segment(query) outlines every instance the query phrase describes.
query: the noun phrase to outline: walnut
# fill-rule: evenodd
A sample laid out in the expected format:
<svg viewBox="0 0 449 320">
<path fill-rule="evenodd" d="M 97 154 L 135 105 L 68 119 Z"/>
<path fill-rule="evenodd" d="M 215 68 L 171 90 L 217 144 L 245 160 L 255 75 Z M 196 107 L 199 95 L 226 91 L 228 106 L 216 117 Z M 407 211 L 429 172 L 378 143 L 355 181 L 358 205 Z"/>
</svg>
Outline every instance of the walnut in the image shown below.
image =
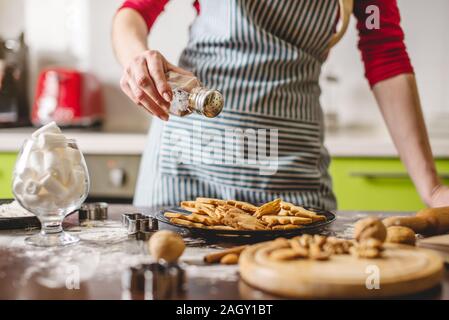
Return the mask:
<svg viewBox="0 0 449 320">
<path fill-rule="evenodd" d="M 319 244 L 320 243 L 314 243 L 310 245 L 309 252 L 309 258 L 313 259 L 314 260 L 325 260 L 329 259 L 332 254 L 332 252 L 331 251 L 321 247 Z"/>
<path fill-rule="evenodd" d="M 185 249 L 185 244 L 181 236 L 174 232 L 167 230 L 157 231 L 150 239 L 149 242 L 149 249 L 152 256 L 157 260 L 164 260 L 167 262 L 175 262 L 181 256 Z"/>
<path fill-rule="evenodd" d="M 344 239 L 340 239 L 335 237 L 328 237 L 325 245 L 324 246 L 328 248 L 334 254 L 349 254 L 350 252 L 351 247 L 354 245 L 353 241 Z"/>
<path fill-rule="evenodd" d="M 309 246 L 313 241 L 313 236 L 308 234 L 305 234 L 300 237 L 298 237 L 298 240 L 302 247 L 303 246 L 304 248 L 308 248 Z"/>
<path fill-rule="evenodd" d="M 353 241 L 334 237 L 328 237 L 320 235 L 315 235 L 303 234 L 305 235 L 295 237 L 289 240 L 283 238 L 279 238 L 273 241 L 273 244 L 275 248 L 269 255 L 270 259 L 277 260 L 291 260 L 302 259 L 325 260 L 329 259 L 333 254 L 346 254 L 350 253 L 350 249 L 353 245 Z"/>
<path fill-rule="evenodd" d="M 374 218 L 367 218 L 360 220 L 355 224 L 354 235 L 355 239 L 359 242 L 368 239 L 372 238 L 384 242 L 386 237 L 387 232 L 385 226 L 380 219 Z"/>
<path fill-rule="evenodd" d="M 372 238 L 369 238 L 358 243 L 349 250 L 351 250 L 351 254 L 359 258 L 369 258 L 367 259 L 377 258 L 381 257 L 383 249 L 382 244 L 383 244 L 380 240 Z"/>
<path fill-rule="evenodd" d="M 316 234 L 317 235 L 314 235 L 313 239 L 313 243 L 320 247 L 321 249 L 326 242 L 328 237 L 320 235 Z"/>
<path fill-rule="evenodd" d="M 416 236 L 414 231 L 411 229 L 407 227 L 399 226 L 392 226 L 387 228 L 387 231 L 386 242 L 393 243 L 406 244 L 411 245 L 415 245 L 416 240 Z"/>
</svg>

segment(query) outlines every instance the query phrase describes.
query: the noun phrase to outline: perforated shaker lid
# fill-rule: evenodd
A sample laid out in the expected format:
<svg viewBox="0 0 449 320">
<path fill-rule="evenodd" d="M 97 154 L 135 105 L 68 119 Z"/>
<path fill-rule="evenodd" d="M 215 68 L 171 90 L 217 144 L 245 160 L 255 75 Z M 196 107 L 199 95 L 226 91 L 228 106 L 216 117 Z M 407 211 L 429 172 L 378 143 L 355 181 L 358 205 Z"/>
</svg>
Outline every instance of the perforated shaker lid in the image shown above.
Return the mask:
<svg viewBox="0 0 449 320">
<path fill-rule="evenodd" d="M 224 100 L 223 96 L 219 91 L 215 90 L 208 90 L 199 98 L 203 101 L 201 101 L 202 109 L 202 114 L 207 117 L 212 118 L 218 116 L 221 112 L 223 108 L 224 104 Z"/>
</svg>

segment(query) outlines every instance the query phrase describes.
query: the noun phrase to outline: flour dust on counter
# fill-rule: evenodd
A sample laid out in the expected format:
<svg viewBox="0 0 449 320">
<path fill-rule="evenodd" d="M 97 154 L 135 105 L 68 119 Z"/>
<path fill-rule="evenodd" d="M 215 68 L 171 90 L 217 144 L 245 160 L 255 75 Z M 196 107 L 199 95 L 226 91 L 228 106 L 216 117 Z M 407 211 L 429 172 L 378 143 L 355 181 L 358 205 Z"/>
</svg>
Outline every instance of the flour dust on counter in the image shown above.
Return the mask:
<svg viewBox="0 0 449 320">
<path fill-rule="evenodd" d="M 12 201 L 12 202 L 0 205 L 0 219 L 3 218 L 13 218 L 30 217 L 35 215 L 20 206 L 20 204 L 16 201 Z"/>
<path fill-rule="evenodd" d="M 154 258 L 148 253 L 147 241 L 137 241 L 129 238 L 126 230 L 119 221 L 105 220 L 107 221 L 90 221 L 79 226 L 67 228 L 67 232 L 82 239 L 76 246 L 44 248 L 29 246 L 25 243 L 25 238 L 35 233 L 35 230 L 15 230 L 3 231 L 0 237 L 0 246 L 8 250 L 14 251 L 16 258 L 22 261 L 28 261 L 21 277 L 19 285 L 24 285 L 33 278 L 41 285 L 48 288 L 62 288 L 76 285 L 76 283 L 67 283 L 68 275 L 73 275 L 79 278 L 80 283 L 93 279 L 101 281 L 115 280 L 129 268 L 137 265 L 154 262 Z M 187 247 L 181 259 L 181 263 L 185 266 L 187 277 L 195 282 L 206 278 L 215 280 L 234 281 L 238 280 L 238 271 L 236 266 L 229 267 L 218 265 L 209 266 L 203 263 L 204 255 L 219 250 L 216 245 L 206 246 L 202 240 L 186 238 Z"/>
<path fill-rule="evenodd" d="M 142 243 L 129 240 L 125 230 L 116 223 L 107 222 L 104 226 L 98 224 L 94 226 L 68 228 L 67 232 L 78 236 L 81 240 L 77 246 L 44 248 L 29 246 L 25 243 L 25 238 L 36 231 L 32 230 L 21 230 L 5 231 L 0 238 L 0 245 L 5 248 L 14 250 L 17 259 L 29 262 L 21 277 L 21 284 L 24 285 L 32 278 L 45 287 L 52 288 L 60 288 L 67 287 L 67 280 L 69 275 L 76 277 L 80 283 L 94 278 L 101 280 L 113 279 L 128 268 L 137 264 L 151 262 L 151 258 L 146 253 L 145 247 Z"/>
</svg>

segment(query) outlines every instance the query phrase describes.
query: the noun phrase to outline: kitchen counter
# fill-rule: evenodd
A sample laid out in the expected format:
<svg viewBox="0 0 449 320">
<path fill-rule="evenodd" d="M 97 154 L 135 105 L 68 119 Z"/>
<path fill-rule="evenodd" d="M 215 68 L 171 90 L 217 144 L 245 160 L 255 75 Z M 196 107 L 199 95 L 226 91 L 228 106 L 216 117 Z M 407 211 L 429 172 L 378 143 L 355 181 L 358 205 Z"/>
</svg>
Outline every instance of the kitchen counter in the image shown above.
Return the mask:
<svg viewBox="0 0 449 320">
<path fill-rule="evenodd" d="M 91 131 L 76 129 L 64 130 L 64 134 L 69 138 L 77 140 L 79 147 L 85 154 L 108 155 L 141 155 L 144 149 L 146 140 L 146 134 L 132 133 L 117 133 L 97 131 Z M 0 152 L 17 152 L 25 139 L 30 137 L 35 128 L 14 128 L 12 129 L 0 129 Z"/>
<path fill-rule="evenodd" d="M 104 222 L 108 225 L 79 228 L 76 214 L 65 219 L 65 228 L 80 236 L 83 240 L 77 245 L 64 248 L 43 249 L 25 246 L 23 242 L 24 237 L 37 231 L 21 230 L 0 232 L 0 299 L 113 299 L 130 298 L 127 294 L 122 292 L 121 281 L 122 274 L 129 266 L 151 261 L 151 257 L 146 252 L 146 245 L 142 242 L 123 238 L 123 228 L 117 227 L 121 212 L 139 211 L 154 215 L 155 210 L 119 205 L 111 205 L 109 215 L 110 221 Z M 187 277 L 187 293 L 180 299 L 276 299 L 276 297 L 250 287 L 239 278 L 237 266 L 204 265 L 202 261 L 203 255 L 230 245 L 219 243 L 212 243 L 196 239 L 186 238 L 187 248 L 182 258 L 186 265 Z M 370 214 L 365 212 L 337 212 L 337 221 L 323 230 L 323 234 L 344 237 L 351 237 L 353 222 Z M 446 269 L 442 285 L 415 296 L 402 297 L 410 298 L 449 299 L 449 273 Z M 66 289 L 67 272 L 78 268 L 81 281 L 79 288 Z M 109 230 L 106 234 L 122 237 L 122 241 L 116 241 L 111 237 L 109 242 L 95 242 L 94 239 L 105 239 L 105 230 Z M 387 216 L 391 214 L 370 213 L 379 216 Z M 143 299 L 138 294 L 134 299 Z"/>
<path fill-rule="evenodd" d="M 370 157 L 393 158 L 398 157 L 398 153 L 393 143 L 391 138 L 386 130 L 371 130 L 359 128 L 352 129 L 340 130 L 330 133 L 326 133 L 325 144 L 332 157 Z M 430 134 L 430 140 L 433 152 L 435 158 L 449 158 L 449 130 L 447 133 L 437 132 Z"/>
<path fill-rule="evenodd" d="M 398 157 L 397 152 L 390 138 L 386 132 L 380 130 L 356 129 L 349 130 L 340 130 L 336 132 L 326 133 L 325 145 L 333 157 Z M 141 155 L 144 149 L 147 135 L 143 133 L 114 133 L 110 132 L 77 130 L 70 129 L 63 132 L 69 137 L 76 139 L 85 154 L 93 154 L 136 155 Z M 12 129 L 0 129 L 0 152 L 17 152 L 24 140 L 29 137 L 34 130 L 33 128 L 16 128 Z M 445 134 L 431 135 L 431 143 L 434 154 L 436 158 L 449 158 L 449 134 Z"/>
</svg>

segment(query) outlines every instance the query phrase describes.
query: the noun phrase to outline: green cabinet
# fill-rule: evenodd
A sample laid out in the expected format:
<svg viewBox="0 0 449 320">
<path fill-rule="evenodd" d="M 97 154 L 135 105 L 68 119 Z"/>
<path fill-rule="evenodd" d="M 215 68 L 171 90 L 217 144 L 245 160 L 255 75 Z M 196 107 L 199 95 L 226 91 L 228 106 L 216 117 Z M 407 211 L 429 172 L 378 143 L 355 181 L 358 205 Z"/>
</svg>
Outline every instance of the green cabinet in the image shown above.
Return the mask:
<svg viewBox="0 0 449 320">
<path fill-rule="evenodd" d="M 377 210 L 394 211 L 399 210 L 414 211 L 420 209 L 424 206 L 413 184 L 400 160 L 396 158 L 333 158 L 330 170 L 333 180 L 334 191 L 337 197 L 339 210 Z M 442 159 L 436 161 L 439 174 L 447 178 L 449 170 L 449 160 Z M 445 184 L 449 184 L 449 179 L 444 179 Z"/>
<path fill-rule="evenodd" d="M 16 159 L 16 153 L 0 153 L 0 199 L 12 198 L 11 186 L 12 184 L 12 174 L 14 167 Z"/>
<path fill-rule="evenodd" d="M 398 158 L 356 158 L 348 157 L 344 158 L 334 157 L 331 164 L 330 170 L 333 180 L 334 189 L 338 202 L 338 209 L 343 210 L 359 210 L 414 211 L 420 209 L 424 206 L 418 195 L 412 182 L 408 176 L 404 167 Z M 12 198 L 11 185 L 12 174 L 16 157 L 16 153 L 0 153 L 0 198 Z M 447 178 L 449 177 L 449 159 L 441 159 L 436 161 L 439 174 Z M 444 182 L 449 185 L 449 179 L 444 179 Z"/>
</svg>

